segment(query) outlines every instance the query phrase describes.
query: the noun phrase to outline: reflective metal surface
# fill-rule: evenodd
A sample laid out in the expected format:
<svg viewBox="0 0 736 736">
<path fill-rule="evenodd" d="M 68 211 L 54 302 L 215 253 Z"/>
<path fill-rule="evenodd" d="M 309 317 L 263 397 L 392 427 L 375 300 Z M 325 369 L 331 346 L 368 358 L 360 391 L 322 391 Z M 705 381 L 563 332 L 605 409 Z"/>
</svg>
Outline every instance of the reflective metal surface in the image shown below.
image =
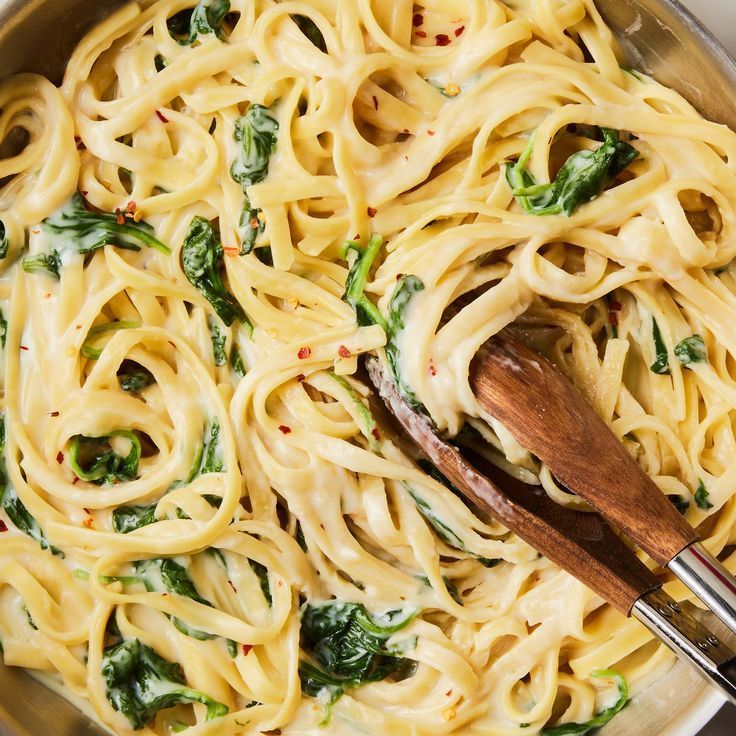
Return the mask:
<svg viewBox="0 0 736 736">
<path fill-rule="evenodd" d="M 659 589 L 646 594 L 636 601 L 632 610 L 634 616 L 684 660 L 692 663 L 699 669 L 702 676 L 721 692 L 736 706 L 736 653 L 723 641 L 702 624 L 692 613 L 692 604 L 679 604 L 662 590 Z"/>
<path fill-rule="evenodd" d="M 707 606 L 736 634 L 736 583 L 728 571 L 698 542 L 682 550 L 668 565 L 669 569 Z"/>
<path fill-rule="evenodd" d="M 708 118 L 736 127 L 736 67 L 726 52 L 703 27 L 677 3 L 670 0 L 597 0 L 597 5 L 619 38 L 623 54 L 629 65 L 638 68 L 679 91 Z M 118 0 L 0 0 L 0 78 L 18 71 L 39 71 L 57 82 L 61 79 L 65 60 L 82 34 L 92 25 L 122 3 Z M 665 677 L 632 702 L 599 734 L 607 736 L 693 736 L 717 709 L 720 702 L 689 666 L 680 663 Z M 0 665 L 0 736 L 97 736 L 103 732 L 93 726 L 79 711 L 20 671 Z M 716 632 L 733 647 L 735 641 L 716 627 Z M 706 623 L 711 629 L 716 626 L 710 616 Z"/>
</svg>

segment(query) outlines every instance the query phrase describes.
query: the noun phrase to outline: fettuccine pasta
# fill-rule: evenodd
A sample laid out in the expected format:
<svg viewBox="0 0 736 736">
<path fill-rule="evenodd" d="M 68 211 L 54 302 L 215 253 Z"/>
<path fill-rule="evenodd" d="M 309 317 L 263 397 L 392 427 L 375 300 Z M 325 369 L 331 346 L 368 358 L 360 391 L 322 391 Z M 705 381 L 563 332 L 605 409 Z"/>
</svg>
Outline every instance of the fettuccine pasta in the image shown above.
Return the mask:
<svg viewBox="0 0 736 736">
<path fill-rule="evenodd" d="M 0 636 L 5 664 L 29 668 L 80 702 L 113 734 L 384 734 L 393 736 L 569 733 L 569 724 L 600 725 L 672 666 L 672 655 L 636 621 L 626 619 L 500 524 L 469 506 L 387 425 L 361 367 L 362 354 L 378 355 L 405 396 L 449 436 L 482 445 L 489 460 L 563 504 L 585 507 L 478 405 L 468 383 L 469 362 L 485 340 L 512 323 L 571 380 L 717 555 L 736 541 L 736 270 L 736 134 L 704 119 L 680 96 L 641 73 L 620 67 L 612 37 L 591 0 L 285 0 L 156 0 L 126 5 L 88 33 L 73 52 L 62 85 L 25 73 L 0 82 L 0 243 L 4 462 L 0 527 Z M 669 581 L 667 591 L 682 600 L 685 588 Z M 736 556 L 720 556 L 733 572 Z"/>
</svg>

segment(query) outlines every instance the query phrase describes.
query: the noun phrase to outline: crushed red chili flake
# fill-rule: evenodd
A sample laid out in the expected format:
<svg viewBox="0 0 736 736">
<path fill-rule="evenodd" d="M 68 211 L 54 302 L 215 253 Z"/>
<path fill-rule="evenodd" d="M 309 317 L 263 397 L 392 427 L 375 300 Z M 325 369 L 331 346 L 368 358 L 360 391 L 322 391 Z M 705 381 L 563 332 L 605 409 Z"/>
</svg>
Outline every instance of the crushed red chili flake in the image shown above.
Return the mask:
<svg viewBox="0 0 736 736">
<path fill-rule="evenodd" d="M 227 582 L 235 593 L 237 593 L 237 589 L 232 580 L 228 579 Z"/>
<path fill-rule="evenodd" d="M 120 225 L 124 225 L 125 223 L 125 218 L 124 213 L 119 209 L 121 208 L 116 208 L 115 212 L 116 216 L 117 224 Z"/>
<path fill-rule="evenodd" d="M 156 112 L 157 117 L 164 123 L 168 123 L 170 121 L 169 120 L 161 111 L 157 109 Z"/>
<path fill-rule="evenodd" d="M 378 99 L 375 95 L 373 96 L 372 97 L 373 105 L 375 110 L 378 110 L 379 104 Z"/>
<path fill-rule="evenodd" d="M 410 134 L 410 130 L 405 128 L 402 132 L 405 134 Z"/>
<path fill-rule="evenodd" d="M 360 234 L 356 234 L 353 238 L 353 240 L 359 240 L 361 239 L 361 235 Z"/>
<path fill-rule="evenodd" d="M 83 507 L 83 510 L 86 514 L 91 515 L 91 512 L 89 508 Z"/>
<path fill-rule="evenodd" d="M 27 346 L 21 345 L 19 346 L 21 350 L 27 351 L 30 349 Z"/>
<path fill-rule="evenodd" d="M 58 417 L 60 414 L 60 412 L 58 411 L 54 411 L 49 414 L 50 417 Z"/>
<path fill-rule="evenodd" d="M 429 368 L 429 372 L 432 377 L 436 376 L 437 375 L 437 371 L 432 361 L 430 361 Z"/>
<path fill-rule="evenodd" d="M 449 45 L 451 41 L 450 37 L 446 34 L 436 34 L 435 37 L 435 46 L 445 46 Z"/>
<path fill-rule="evenodd" d="M 446 698 L 447 697 L 449 697 L 452 693 L 452 688 L 445 693 Z"/>
<path fill-rule="evenodd" d="M 64 454 L 60 451 L 57 453 L 56 460 L 58 464 L 62 464 L 64 460 Z"/>
<path fill-rule="evenodd" d="M 426 38 L 427 36 L 426 32 L 425 32 L 421 30 L 417 30 L 415 33 L 416 36 L 422 38 Z"/>
<path fill-rule="evenodd" d="M 376 440 L 380 440 L 380 433 L 378 429 L 379 428 L 374 427 L 371 431 L 372 437 Z"/>
<path fill-rule="evenodd" d="M 307 359 L 311 356 L 311 348 L 307 347 L 303 347 L 299 349 L 297 355 L 298 359 L 302 360 Z"/>
<path fill-rule="evenodd" d="M 94 521 L 91 517 L 86 519 L 83 522 L 83 526 L 87 528 L 91 528 L 94 523 Z"/>
<path fill-rule="evenodd" d="M 8 532 L 8 528 L 5 522 L 1 519 L 0 520 L 0 533 Z"/>
<path fill-rule="evenodd" d="M 80 194 L 84 197 L 86 197 L 88 195 L 88 191 L 86 190 L 80 190 Z"/>
<path fill-rule="evenodd" d="M 435 131 L 433 130 L 428 130 L 427 132 L 429 136 L 433 136 L 435 135 Z"/>
<path fill-rule="evenodd" d="M 300 374 L 296 376 L 297 383 L 298 382 L 302 382 L 305 380 L 306 376 L 304 374 Z"/>
<path fill-rule="evenodd" d="M 243 644 L 242 646 L 242 650 L 243 656 L 247 656 L 252 649 L 253 649 L 253 645 L 247 644 Z"/>
<path fill-rule="evenodd" d="M 622 310 L 622 306 L 620 302 L 614 300 L 609 303 L 610 310 L 611 309 L 616 311 L 620 311 Z"/>
<path fill-rule="evenodd" d="M 84 144 L 81 137 L 77 135 L 75 136 L 74 137 L 75 145 L 77 149 L 77 150 L 81 150 L 84 148 Z"/>
<path fill-rule="evenodd" d="M 252 217 L 249 223 L 251 229 L 258 229 L 260 226 L 260 222 L 257 217 Z"/>
<path fill-rule="evenodd" d="M 423 14 L 419 13 L 415 13 L 413 16 L 412 20 L 412 24 L 415 28 L 416 27 L 423 25 L 424 21 L 424 17 Z"/>
<path fill-rule="evenodd" d="M 279 429 L 284 435 L 291 433 L 291 428 L 285 425 L 281 425 L 280 424 Z"/>
<path fill-rule="evenodd" d="M 367 213 L 369 217 L 374 218 L 377 213 L 377 209 L 371 206 L 367 207 Z"/>
<path fill-rule="evenodd" d="M 351 352 L 346 346 L 342 345 L 340 345 L 338 349 L 338 355 L 342 358 L 347 358 L 351 357 Z"/>
<path fill-rule="evenodd" d="M 611 325 L 616 326 L 618 325 L 618 316 L 616 312 L 614 311 L 609 311 L 608 320 Z"/>
<path fill-rule="evenodd" d="M 77 484 L 79 482 L 80 478 L 77 476 L 76 475 L 72 482 L 73 485 Z"/>
<path fill-rule="evenodd" d="M 464 32 L 465 28 L 465 26 L 464 25 L 455 29 L 454 34 L 457 38 L 458 37 Z"/>
</svg>

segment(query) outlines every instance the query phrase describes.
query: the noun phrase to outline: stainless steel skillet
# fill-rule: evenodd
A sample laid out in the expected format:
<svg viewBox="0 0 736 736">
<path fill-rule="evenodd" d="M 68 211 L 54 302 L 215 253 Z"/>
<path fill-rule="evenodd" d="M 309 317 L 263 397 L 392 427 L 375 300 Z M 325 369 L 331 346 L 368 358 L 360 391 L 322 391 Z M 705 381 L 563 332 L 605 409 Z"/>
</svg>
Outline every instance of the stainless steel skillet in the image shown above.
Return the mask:
<svg viewBox="0 0 736 736">
<path fill-rule="evenodd" d="M 616 34 L 627 63 L 655 77 L 661 82 L 676 89 L 707 117 L 736 129 L 736 64 L 709 32 L 674 0 L 597 0 L 597 5 Z M 38 71 L 59 82 L 65 62 L 78 39 L 94 24 L 123 2 L 119 0 L 0 0 L 0 79 L 17 71 Z M 676 666 L 670 674 L 650 687 L 603 730 L 600 736 L 693 736 L 715 711 L 719 704 L 687 667 Z M 95 736 L 102 733 L 73 707 L 22 672 L 0 665 L 0 736 Z M 731 712 L 731 723 L 736 734 L 736 712 Z"/>
</svg>

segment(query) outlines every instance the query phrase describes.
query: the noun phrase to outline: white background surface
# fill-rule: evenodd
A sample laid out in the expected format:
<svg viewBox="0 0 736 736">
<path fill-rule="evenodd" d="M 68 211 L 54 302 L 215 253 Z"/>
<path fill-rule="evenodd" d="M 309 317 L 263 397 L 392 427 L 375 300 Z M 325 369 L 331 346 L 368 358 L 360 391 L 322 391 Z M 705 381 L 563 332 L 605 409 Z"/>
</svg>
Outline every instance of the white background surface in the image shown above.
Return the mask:
<svg viewBox="0 0 736 736">
<path fill-rule="evenodd" d="M 679 0 L 688 8 L 724 43 L 734 57 L 736 57 L 736 0 Z M 736 736 L 736 722 L 732 733 Z"/>
<path fill-rule="evenodd" d="M 715 34 L 736 59 L 736 0 L 679 0 L 687 7 Z M 715 720 L 701 732 L 700 736 L 736 736 L 736 707 L 726 706 Z"/>
</svg>

